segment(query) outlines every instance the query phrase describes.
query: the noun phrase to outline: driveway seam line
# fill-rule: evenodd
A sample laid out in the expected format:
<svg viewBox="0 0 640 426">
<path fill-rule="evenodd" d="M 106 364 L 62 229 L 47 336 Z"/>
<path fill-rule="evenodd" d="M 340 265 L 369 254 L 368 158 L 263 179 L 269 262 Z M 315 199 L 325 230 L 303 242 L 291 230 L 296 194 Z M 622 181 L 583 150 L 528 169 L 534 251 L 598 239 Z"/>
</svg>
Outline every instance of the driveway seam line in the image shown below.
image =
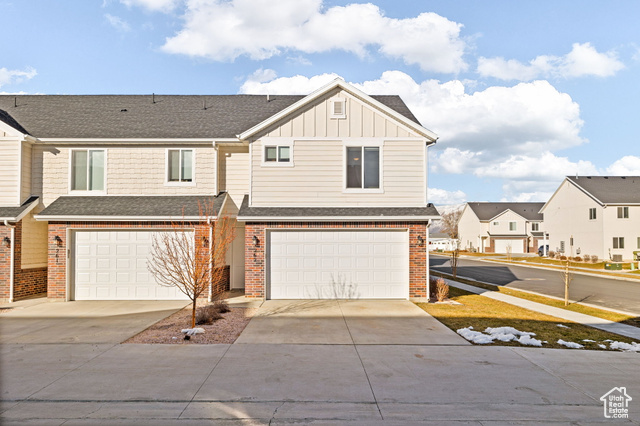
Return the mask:
<svg viewBox="0 0 640 426">
<path fill-rule="evenodd" d="M 227 348 L 219 359 L 215 364 L 208 375 L 207 376 L 203 381 L 192 397 L 187 403 L 183 409 L 177 417 L 179 420 L 185 411 L 194 400 L 195 398 L 214 371 L 219 364 L 226 355 L 230 348 L 231 348 L 232 344 L 228 344 Z"/>
<path fill-rule="evenodd" d="M 63 378 L 72 373 L 83 367 L 97 358 L 110 351 L 117 346 L 121 344 L 119 342 L 118 344 L 114 344 L 110 347 L 104 351 L 87 360 L 83 363 L 75 368 L 69 371 L 52 382 L 49 383 L 38 390 L 30 394 L 30 395 L 23 399 L 23 401 L 27 401 L 34 395 L 44 390 Z M 97 346 L 101 344 L 92 344 L 92 346 Z"/>
<path fill-rule="evenodd" d="M 381 409 L 371 383 L 368 373 L 361 357 L 359 353 L 357 345 L 356 345 L 349 327 L 342 309 L 341 302 L 338 300 L 337 302 L 344 321 L 346 327 L 353 344 L 354 349 L 358 357 L 366 377 L 368 383 L 377 408 L 380 416 L 381 420 L 384 420 L 384 417 L 381 411 Z"/>
</svg>

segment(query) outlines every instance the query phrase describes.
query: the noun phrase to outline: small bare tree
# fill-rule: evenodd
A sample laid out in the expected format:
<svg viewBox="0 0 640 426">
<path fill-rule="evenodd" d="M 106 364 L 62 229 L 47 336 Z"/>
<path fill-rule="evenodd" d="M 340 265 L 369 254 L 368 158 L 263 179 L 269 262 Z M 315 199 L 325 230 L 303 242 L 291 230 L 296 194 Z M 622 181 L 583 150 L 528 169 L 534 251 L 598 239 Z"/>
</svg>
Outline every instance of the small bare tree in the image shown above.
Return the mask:
<svg viewBox="0 0 640 426">
<path fill-rule="evenodd" d="M 440 227 L 442 232 L 447 234 L 451 239 L 459 239 L 458 230 L 458 223 L 460 219 L 462 213 L 462 209 L 458 209 L 456 210 L 452 210 L 442 214 L 441 217 L 441 223 Z"/>
<path fill-rule="evenodd" d="M 508 243 L 505 249 L 506 249 L 506 253 L 507 261 L 511 261 L 512 259 L 512 245 Z"/>
<path fill-rule="evenodd" d="M 450 262 L 452 271 L 452 275 L 454 279 L 457 277 L 457 270 L 459 258 L 460 251 L 459 248 L 459 240 L 457 239 L 453 242 L 454 246 L 450 254 Z"/>
<path fill-rule="evenodd" d="M 570 283 L 573 277 L 573 275 L 570 266 L 570 261 L 568 256 L 564 264 L 564 268 L 562 271 L 562 276 L 564 284 L 564 305 L 568 307 L 569 301 L 569 291 Z"/>
<path fill-rule="evenodd" d="M 178 222 L 171 223 L 171 229 L 165 232 L 155 234 L 152 242 L 151 255 L 147 268 L 161 286 L 175 287 L 188 297 L 192 303 L 191 329 L 196 326 L 196 303 L 198 298 L 210 287 L 214 289 L 224 280 L 225 274 L 226 253 L 234 238 L 235 220 L 224 216 L 209 224 L 213 227 L 211 233 L 213 237 L 211 242 L 206 237 L 201 241 L 195 241 L 195 233 L 185 232 L 186 224 Z M 213 201 L 207 205 L 199 204 L 199 223 L 207 223 L 213 215 Z"/>
</svg>

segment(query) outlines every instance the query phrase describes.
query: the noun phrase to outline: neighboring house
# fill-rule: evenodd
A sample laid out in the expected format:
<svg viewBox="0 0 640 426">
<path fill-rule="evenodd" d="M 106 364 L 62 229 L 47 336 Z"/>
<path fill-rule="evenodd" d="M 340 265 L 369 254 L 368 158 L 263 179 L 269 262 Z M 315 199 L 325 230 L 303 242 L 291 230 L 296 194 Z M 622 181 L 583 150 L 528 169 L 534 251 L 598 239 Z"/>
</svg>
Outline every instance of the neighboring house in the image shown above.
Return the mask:
<svg viewBox="0 0 640 426">
<path fill-rule="evenodd" d="M 513 253 L 537 253 L 538 248 L 543 242 L 543 216 L 538 212 L 545 203 L 513 202 L 470 202 L 465 204 L 458 223 L 458 230 L 461 249 L 485 253 L 505 253 L 509 250 Z"/>
<path fill-rule="evenodd" d="M 145 268 L 152 236 L 177 222 L 200 244 L 207 245 L 217 216 L 237 217 L 236 237 L 229 252 L 229 282 L 210 290 L 210 296 L 229 288 L 244 288 L 246 297 L 276 299 L 347 297 L 362 298 L 395 298 L 426 297 L 428 289 L 428 224 L 440 216 L 427 199 L 427 149 L 438 137 L 421 125 L 398 96 L 369 96 L 339 79 L 307 96 L 265 96 L 251 95 L 201 96 L 0 96 L 0 239 L 0 272 L 3 299 L 46 291 L 51 300 L 109 299 L 172 299 L 184 297 L 173 289 L 159 286 Z M 211 200 L 215 210 L 210 220 L 201 220 L 197 203 Z"/>
<path fill-rule="evenodd" d="M 439 250 L 444 251 L 450 251 L 455 249 L 456 244 L 456 240 L 449 237 L 449 235 L 445 233 L 431 233 L 429 237 L 429 245 L 428 247 L 429 251 L 435 251 Z"/>
<path fill-rule="evenodd" d="M 569 256 L 584 255 L 595 255 L 604 260 L 633 260 L 633 251 L 640 251 L 640 177 L 600 176 L 577 176 L 566 178 L 541 210 L 544 216 L 545 229 L 549 234 L 549 249 L 562 252 Z"/>
</svg>

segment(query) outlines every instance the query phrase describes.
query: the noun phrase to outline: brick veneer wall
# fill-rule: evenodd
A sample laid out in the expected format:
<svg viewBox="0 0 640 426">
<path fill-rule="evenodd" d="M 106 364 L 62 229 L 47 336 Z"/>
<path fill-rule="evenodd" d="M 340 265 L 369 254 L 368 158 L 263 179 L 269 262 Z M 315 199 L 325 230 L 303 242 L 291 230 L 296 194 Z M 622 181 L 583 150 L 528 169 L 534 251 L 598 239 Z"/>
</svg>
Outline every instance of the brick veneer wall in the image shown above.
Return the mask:
<svg viewBox="0 0 640 426">
<path fill-rule="evenodd" d="M 49 270 L 47 284 L 48 299 L 67 300 L 66 288 L 67 248 L 67 229 L 79 230 L 100 229 L 169 229 L 173 226 L 171 222 L 49 222 L 48 231 L 48 264 Z M 180 227 L 195 229 L 195 238 L 196 244 L 201 244 L 204 237 L 209 239 L 209 226 L 202 222 L 186 222 L 180 223 Z M 229 289 L 229 268 L 225 267 L 223 279 L 212 285 L 213 297 Z M 59 247 L 55 241 L 55 236 L 59 236 L 63 242 Z M 200 297 L 205 299 L 209 296 L 206 290 Z"/>
<path fill-rule="evenodd" d="M 22 255 L 22 221 L 18 221 L 15 225 L 14 245 L 15 243 L 14 258 L 14 300 L 46 292 L 47 290 L 47 267 L 37 268 L 22 269 L 21 265 Z M 11 249 L 4 244 L 4 237 L 11 238 L 11 228 L 0 224 L 0 300 L 7 301 L 10 299 L 10 275 Z"/>
<path fill-rule="evenodd" d="M 265 267 L 266 269 L 265 246 L 267 229 L 400 229 L 409 229 L 409 296 L 413 298 L 419 298 L 427 297 L 427 282 L 428 276 L 426 252 L 426 246 L 418 247 L 417 242 L 418 236 L 422 237 L 423 241 L 427 241 L 427 228 L 425 222 L 373 222 L 369 223 L 353 222 L 276 222 L 256 223 L 250 222 L 245 224 L 245 296 L 249 298 L 266 298 L 266 292 Z M 259 240 L 258 247 L 254 246 L 253 239 L 255 235 Z"/>
</svg>

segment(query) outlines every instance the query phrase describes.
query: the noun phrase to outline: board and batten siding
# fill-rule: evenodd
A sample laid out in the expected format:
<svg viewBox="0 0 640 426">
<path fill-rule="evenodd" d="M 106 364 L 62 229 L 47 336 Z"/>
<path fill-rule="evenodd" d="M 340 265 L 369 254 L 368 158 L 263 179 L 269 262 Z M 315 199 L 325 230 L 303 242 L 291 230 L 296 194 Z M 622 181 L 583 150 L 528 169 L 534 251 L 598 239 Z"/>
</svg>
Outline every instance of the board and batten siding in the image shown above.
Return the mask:
<svg viewBox="0 0 640 426">
<path fill-rule="evenodd" d="M 106 183 L 106 195 L 214 195 L 216 171 L 214 147 L 195 147 L 195 185 L 169 185 L 165 183 L 167 146 L 140 147 L 136 146 L 112 146 L 104 145 L 94 149 L 106 149 L 107 178 Z M 75 149 L 86 149 L 86 146 L 71 147 L 56 147 L 47 145 L 34 147 L 32 185 L 34 195 L 41 195 L 45 206 L 47 206 L 61 196 L 69 194 L 69 186 L 70 150 Z M 173 146 L 169 148 L 190 148 L 186 146 Z"/>
<path fill-rule="evenodd" d="M 22 241 L 21 248 L 22 252 L 21 265 L 22 269 L 38 268 L 47 266 L 47 260 L 48 256 L 47 247 L 48 225 L 47 222 L 36 221 L 33 217 L 33 212 L 22 219 Z"/>
<path fill-rule="evenodd" d="M 424 163 L 424 142 L 417 140 L 400 141 L 396 140 L 385 142 L 382 148 L 382 166 L 383 174 L 381 181 L 384 193 L 356 193 L 344 191 L 345 179 L 344 154 L 345 146 L 341 140 L 294 140 L 293 151 L 294 167 L 262 166 L 263 141 L 254 142 L 252 149 L 252 205 L 269 207 L 289 206 L 424 206 L 425 192 Z"/>
<path fill-rule="evenodd" d="M 0 141 L 0 205 L 4 206 L 13 207 L 19 206 L 21 202 L 20 173 L 21 141 Z"/>
<path fill-rule="evenodd" d="M 230 214 L 236 214 L 240 208 L 244 195 L 249 193 L 249 178 L 250 174 L 249 159 L 249 147 L 220 147 L 218 152 L 219 162 L 219 169 L 218 175 L 220 191 L 227 191 L 231 199 L 231 203 L 227 202 L 227 212 Z"/>
<path fill-rule="evenodd" d="M 20 188 L 21 192 L 20 197 L 20 201 L 22 202 L 28 199 L 32 195 L 31 190 L 31 179 L 32 145 L 27 142 L 22 142 L 22 156 L 21 161 L 22 165 L 21 170 L 21 183 Z"/>
</svg>

